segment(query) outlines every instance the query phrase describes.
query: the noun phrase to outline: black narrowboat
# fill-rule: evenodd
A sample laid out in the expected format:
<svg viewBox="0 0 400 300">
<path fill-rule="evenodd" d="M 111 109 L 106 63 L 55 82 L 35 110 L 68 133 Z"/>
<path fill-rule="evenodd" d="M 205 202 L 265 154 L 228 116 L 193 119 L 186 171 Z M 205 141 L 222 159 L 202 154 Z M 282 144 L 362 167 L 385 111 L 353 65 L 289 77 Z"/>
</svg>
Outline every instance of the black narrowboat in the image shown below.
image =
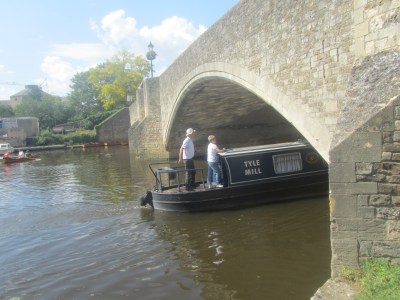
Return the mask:
<svg viewBox="0 0 400 300">
<path fill-rule="evenodd" d="M 209 189 L 206 182 L 207 170 L 195 169 L 197 178 L 201 177 L 194 191 L 186 191 L 184 186 L 185 170 L 179 165 L 166 165 L 166 163 L 151 163 L 149 167 L 156 179 L 156 184 L 153 191 L 149 191 L 141 198 L 141 205 L 150 205 L 155 209 L 160 210 L 186 212 L 209 211 L 227 209 L 235 209 L 275 202 L 320 196 L 328 194 L 328 166 L 322 157 L 307 142 L 298 141 L 294 142 L 230 149 L 225 152 L 219 154 L 223 177 L 223 187 Z"/>
</svg>

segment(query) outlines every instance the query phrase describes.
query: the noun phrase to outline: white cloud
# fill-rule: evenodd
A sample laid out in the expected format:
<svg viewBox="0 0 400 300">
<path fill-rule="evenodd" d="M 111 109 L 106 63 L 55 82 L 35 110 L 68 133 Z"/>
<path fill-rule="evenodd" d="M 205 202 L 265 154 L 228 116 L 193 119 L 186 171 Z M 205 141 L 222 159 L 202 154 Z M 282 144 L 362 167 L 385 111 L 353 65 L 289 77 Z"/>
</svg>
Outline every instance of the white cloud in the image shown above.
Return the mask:
<svg viewBox="0 0 400 300">
<path fill-rule="evenodd" d="M 61 95 L 66 95 L 69 90 L 70 80 L 78 71 L 75 66 L 68 62 L 57 56 L 47 56 L 44 61 L 41 65 L 42 72 L 46 74 L 46 79 L 37 79 L 36 82 L 41 85 L 44 85 L 43 90 L 44 90 L 52 94 Z"/>
<path fill-rule="evenodd" d="M 111 49 L 103 44 L 95 43 L 75 43 L 71 44 L 58 44 L 54 45 L 52 50 L 50 52 L 51 55 L 59 56 L 65 58 L 83 61 L 85 62 L 90 61 L 98 62 L 107 58 L 111 57 L 115 50 Z"/>
<path fill-rule="evenodd" d="M 154 44 L 155 50 L 158 54 L 158 60 L 160 67 L 164 69 L 201 34 L 208 28 L 202 25 L 195 27 L 189 20 L 175 16 L 162 21 L 160 25 L 152 27 L 144 26 L 141 28 L 137 28 L 135 19 L 127 16 L 123 10 L 119 10 L 106 15 L 101 22 L 101 26 L 92 21 L 92 28 L 97 34 L 100 39 L 106 44 L 114 47 L 128 49 L 136 54 L 145 56 L 147 50 L 147 46 L 150 41 Z"/>
<path fill-rule="evenodd" d="M 45 74 L 45 78 L 36 79 L 36 83 L 45 82 L 47 87 L 47 92 L 64 96 L 69 92 L 70 81 L 74 75 L 80 72 L 85 71 L 101 62 L 105 61 L 117 52 L 117 50 L 100 43 L 75 43 L 71 44 L 56 44 L 51 49 L 41 65 L 41 71 Z"/>
<path fill-rule="evenodd" d="M 65 95 L 69 90 L 70 80 L 74 75 L 108 59 L 121 50 L 124 49 L 144 57 L 147 51 L 147 46 L 150 41 L 155 45 L 154 49 L 158 55 L 156 59 L 153 63 L 156 76 L 166 69 L 181 52 L 201 34 L 207 29 L 202 25 L 195 27 L 189 20 L 175 16 L 162 21 L 160 25 L 152 27 L 145 26 L 141 28 L 137 28 L 137 21 L 132 17 L 127 16 L 124 10 L 118 10 L 105 15 L 99 24 L 91 20 L 91 28 L 97 35 L 99 39 L 99 43 L 85 43 L 57 44 L 52 47 L 41 66 L 41 68 L 45 75 L 49 91 L 58 95 Z"/>
<path fill-rule="evenodd" d="M 171 45 L 184 44 L 187 46 L 188 44 L 193 42 L 198 36 L 207 29 L 202 25 L 197 28 L 194 27 L 192 23 L 185 19 L 174 16 L 174 17 L 164 20 L 161 25 L 150 28 L 146 26 L 140 30 L 140 35 L 144 37 L 152 39 L 161 43 L 166 43 Z"/>
<path fill-rule="evenodd" d="M 44 60 L 44 61 L 41 65 L 41 70 L 45 73 L 50 75 L 50 78 L 52 78 L 56 80 L 68 80 L 73 74 L 74 76 L 75 69 L 69 62 L 63 61 L 60 57 L 54 56 L 47 56 Z"/>
<path fill-rule="evenodd" d="M 125 40 L 130 36 L 137 36 L 136 21 L 134 18 L 125 16 L 125 11 L 119 10 L 110 13 L 103 18 L 101 22 L 100 28 L 96 23 L 92 22 L 92 29 L 96 30 L 99 37 L 105 44 L 118 44 Z"/>
</svg>

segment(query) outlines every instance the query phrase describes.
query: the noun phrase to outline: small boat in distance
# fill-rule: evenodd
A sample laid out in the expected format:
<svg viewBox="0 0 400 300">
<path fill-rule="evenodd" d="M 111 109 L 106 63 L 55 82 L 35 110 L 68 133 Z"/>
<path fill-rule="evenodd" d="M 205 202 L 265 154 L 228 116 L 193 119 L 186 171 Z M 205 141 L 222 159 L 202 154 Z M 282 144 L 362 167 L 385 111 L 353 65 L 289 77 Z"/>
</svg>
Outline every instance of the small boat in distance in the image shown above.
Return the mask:
<svg viewBox="0 0 400 300">
<path fill-rule="evenodd" d="M 29 154 L 27 154 L 23 156 L 11 156 L 5 157 L 5 155 L 1 161 L 5 164 L 9 164 L 18 163 L 29 161 L 33 161 L 38 159 L 37 157 Z"/>
<path fill-rule="evenodd" d="M 11 153 L 15 150 L 14 149 L 9 143 L 0 143 L 0 154 L 1 156 L 8 152 Z"/>
<path fill-rule="evenodd" d="M 301 141 L 284 143 L 231 149 L 219 154 L 223 177 L 223 187 L 208 189 L 206 184 L 207 170 L 195 169 L 197 177 L 201 177 L 194 191 L 186 191 L 184 187 L 185 170 L 182 166 L 174 165 L 163 162 L 150 163 L 149 167 L 155 177 L 156 183 L 153 191 L 149 191 L 141 199 L 141 205 L 151 205 L 154 209 L 170 211 L 191 212 L 241 208 L 275 202 L 314 197 L 328 194 L 328 165 L 324 160 L 312 147 L 309 143 Z M 155 166 L 159 166 L 156 170 Z"/>
</svg>

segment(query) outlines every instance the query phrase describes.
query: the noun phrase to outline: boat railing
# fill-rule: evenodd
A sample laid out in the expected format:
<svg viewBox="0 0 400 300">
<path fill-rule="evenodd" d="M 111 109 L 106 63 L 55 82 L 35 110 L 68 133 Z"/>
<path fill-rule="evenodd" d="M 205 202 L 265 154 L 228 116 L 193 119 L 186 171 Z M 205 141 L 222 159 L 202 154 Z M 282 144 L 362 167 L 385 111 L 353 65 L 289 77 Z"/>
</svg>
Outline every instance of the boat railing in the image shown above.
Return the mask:
<svg viewBox="0 0 400 300">
<path fill-rule="evenodd" d="M 200 168 L 189 169 L 185 169 L 185 167 L 172 163 L 163 161 L 165 162 L 154 162 L 149 164 L 149 167 L 156 180 L 156 187 L 159 192 L 164 190 L 169 189 L 176 187 L 180 193 L 182 186 L 185 186 L 185 180 L 181 181 L 182 174 L 192 171 L 201 173 L 201 180 L 200 182 L 205 190 L 206 184 L 205 186 L 206 181 L 204 175 L 204 169 Z M 164 166 L 157 168 L 154 167 L 162 165 Z M 164 186 L 163 181 L 165 184 Z"/>
</svg>

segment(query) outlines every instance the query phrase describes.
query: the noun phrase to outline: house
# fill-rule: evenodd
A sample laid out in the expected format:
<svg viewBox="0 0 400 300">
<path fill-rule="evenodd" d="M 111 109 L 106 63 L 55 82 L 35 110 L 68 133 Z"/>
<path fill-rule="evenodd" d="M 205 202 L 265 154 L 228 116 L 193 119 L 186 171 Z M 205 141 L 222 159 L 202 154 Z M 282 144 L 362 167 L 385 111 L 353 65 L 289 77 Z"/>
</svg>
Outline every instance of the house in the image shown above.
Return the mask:
<svg viewBox="0 0 400 300">
<path fill-rule="evenodd" d="M 48 96 L 53 97 L 53 96 L 43 91 L 40 86 L 36 85 L 25 85 L 25 88 L 19 92 L 11 96 L 10 97 L 9 105 L 13 108 L 15 108 L 22 100 L 26 98 L 39 99 L 43 98 L 44 96 Z"/>
</svg>

